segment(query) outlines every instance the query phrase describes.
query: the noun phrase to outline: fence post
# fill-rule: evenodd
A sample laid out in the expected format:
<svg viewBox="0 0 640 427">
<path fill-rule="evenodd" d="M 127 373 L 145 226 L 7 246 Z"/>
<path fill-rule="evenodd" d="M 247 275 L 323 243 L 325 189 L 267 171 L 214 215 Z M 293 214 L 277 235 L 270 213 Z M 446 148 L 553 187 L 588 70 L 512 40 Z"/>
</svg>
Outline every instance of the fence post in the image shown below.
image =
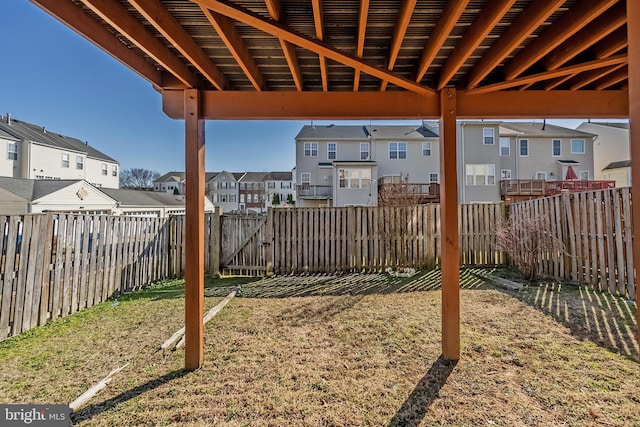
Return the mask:
<svg viewBox="0 0 640 427">
<path fill-rule="evenodd" d="M 222 207 L 215 207 L 211 219 L 211 224 L 210 247 L 209 252 L 210 256 L 209 269 L 212 276 L 220 276 L 220 264 L 221 242 L 221 235 Z"/>
</svg>

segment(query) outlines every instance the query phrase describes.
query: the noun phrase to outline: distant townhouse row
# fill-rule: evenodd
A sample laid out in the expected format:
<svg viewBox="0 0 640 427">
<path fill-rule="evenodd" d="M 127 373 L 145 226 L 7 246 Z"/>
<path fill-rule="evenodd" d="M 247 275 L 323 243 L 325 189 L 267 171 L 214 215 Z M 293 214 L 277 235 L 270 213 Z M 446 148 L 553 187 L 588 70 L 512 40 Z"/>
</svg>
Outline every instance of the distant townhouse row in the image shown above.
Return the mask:
<svg viewBox="0 0 640 427">
<path fill-rule="evenodd" d="M 419 202 L 438 201 L 440 176 L 438 123 L 424 122 L 416 126 L 365 125 L 361 126 L 330 125 L 326 126 L 305 125 L 296 137 L 296 153 L 297 207 L 331 206 L 375 205 L 401 192 L 409 192 Z M 511 201 L 538 196 L 565 188 L 576 190 L 612 187 L 615 181 L 604 179 L 603 166 L 598 165 L 598 181 L 594 164 L 594 143 L 598 136 L 594 130 L 575 130 L 540 122 L 460 121 L 457 127 L 457 150 L 458 194 L 460 203 Z M 628 150 L 619 149 L 613 155 L 628 159 Z"/>
<path fill-rule="evenodd" d="M 206 172 L 205 177 L 206 186 L 204 191 L 215 207 L 222 207 L 224 212 L 251 210 L 257 212 L 263 212 L 270 207 L 292 207 L 296 204 L 294 172 L 233 172 L 224 171 L 220 172 Z M 185 172 L 174 171 L 165 174 L 154 181 L 154 192 L 164 192 L 172 194 L 184 194 Z"/>
<path fill-rule="evenodd" d="M 7 155 L 0 155 L 0 176 L 31 179 L 68 180 L 86 180 L 96 187 L 119 188 L 119 179 L 120 169 L 118 161 L 92 147 L 87 143 L 71 137 L 52 132 L 41 126 L 14 119 L 8 113 L 5 117 L 0 115 L 0 150 L 4 150 Z"/>
<path fill-rule="evenodd" d="M 85 180 L 77 180 L 61 179 L 57 180 L 45 179 L 31 179 L 0 177 L 0 215 L 19 215 L 48 212 L 60 212 L 86 214 L 122 215 L 154 217 L 165 217 L 171 214 L 184 214 L 185 210 L 184 196 L 156 192 L 100 187 L 96 187 Z M 205 197 L 205 211 L 213 211 L 214 207 L 209 199 Z"/>
</svg>

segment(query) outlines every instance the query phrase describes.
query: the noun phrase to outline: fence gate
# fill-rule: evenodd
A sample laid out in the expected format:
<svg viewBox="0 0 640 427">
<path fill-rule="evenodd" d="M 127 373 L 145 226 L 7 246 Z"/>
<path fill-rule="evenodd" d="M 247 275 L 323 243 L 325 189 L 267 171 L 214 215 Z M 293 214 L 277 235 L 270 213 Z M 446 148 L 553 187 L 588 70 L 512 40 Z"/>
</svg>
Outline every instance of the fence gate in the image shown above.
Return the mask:
<svg viewBox="0 0 640 427">
<path fill-rule="evenodd" d="M 268 225 L 268 215 L 223 215 L 221 223 L 221 236 L 220 269 L 223 274 L 258 275 L 264 275 L 267 270 L 267 265 L 271 259 L 271 236 Z"/>
</svg>

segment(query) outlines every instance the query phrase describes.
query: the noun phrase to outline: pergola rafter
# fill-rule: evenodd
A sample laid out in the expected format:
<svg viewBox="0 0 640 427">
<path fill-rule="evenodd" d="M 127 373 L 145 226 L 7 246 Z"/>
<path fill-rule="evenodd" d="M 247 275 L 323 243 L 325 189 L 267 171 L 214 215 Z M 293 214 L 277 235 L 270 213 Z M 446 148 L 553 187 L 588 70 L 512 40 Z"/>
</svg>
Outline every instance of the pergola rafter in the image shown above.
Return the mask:
<svg viewBox="0 0 640 427">
<path fill-rule="evenodd" d="M 630 118 L 631 158 L 633 170 L 640 170 L 640 3 L 636 0 L 494 0 L 488 2 L 452 1 L 351 2 L 264 0 L 31 0 L 150 82 L 162 95 L 163 110 L 169 117 L 184 120 L 187 182 L 186 346 L 185 367 L 190 370 L 200 367 L 203 359 L 202 299 L 203 295 L 202 261 L 204 254 L 202 238 L 204 183 L 204 120 L 233 119 L 440 119 L 441 128 L 441 203 L 443 207 L 442 240 L 443 356 L 456 360 L 460 355 L 459 324 L 459 257 L 457 243 L 457 175 L 455 120 L 469 118 Z M 633 205 L 633 229 L 640 230 L 640 202 Z M 634 264 L 640 269 L 640 239 L 633 239 Z"/>
</svg>

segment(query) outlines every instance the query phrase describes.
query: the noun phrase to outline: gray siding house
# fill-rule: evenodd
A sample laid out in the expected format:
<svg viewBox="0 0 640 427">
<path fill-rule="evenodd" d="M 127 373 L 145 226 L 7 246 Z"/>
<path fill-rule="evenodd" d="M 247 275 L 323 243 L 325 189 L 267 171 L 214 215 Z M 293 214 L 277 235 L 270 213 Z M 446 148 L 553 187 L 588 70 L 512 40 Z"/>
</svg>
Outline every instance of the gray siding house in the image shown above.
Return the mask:
<svg viewBox="0 0 640 427">
<path fill-rule="evenodd" d="M 367 125 L 361 126 L 321 126 L 307 125 L 303 127 L 296 137 L 296 166 L 295 171 L 297 207 L 373 205 L 378 205 L 378 191 L 383 185 L 400 183 L 417 184 L 439 183 L 439 153 L 437 128 L 430 123 L 414 126 Z"/>
</svg>

